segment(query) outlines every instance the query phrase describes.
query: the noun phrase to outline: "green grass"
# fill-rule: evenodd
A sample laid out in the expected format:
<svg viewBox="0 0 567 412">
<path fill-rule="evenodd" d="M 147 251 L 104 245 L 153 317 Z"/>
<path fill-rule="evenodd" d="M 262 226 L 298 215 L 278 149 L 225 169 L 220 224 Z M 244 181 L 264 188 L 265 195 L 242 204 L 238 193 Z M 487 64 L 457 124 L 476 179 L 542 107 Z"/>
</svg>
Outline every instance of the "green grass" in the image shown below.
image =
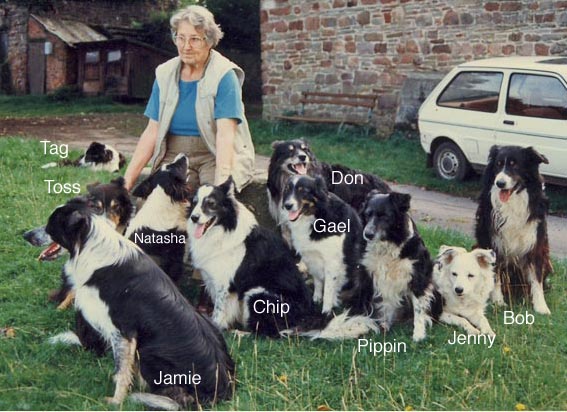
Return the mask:
<svg viewBox="0 0 567 412">
<path fill-rule="evenodd" d="M 432 169 L 426 168 L 426 155 L 417 139 L 408 139 L 401 133 L 394 134 L 391 138 L 384 140 L 379 140 L 369 137 L 364 137 L 360 129 L 352 129 L 337 135 L 335 127 L 327 127 L 307 125 L 281 125 L 276 133 L 272 133 L 272 124 L 264 121 L 251 121 L 251 128 L 256 149 L 259 153 L 269 156 L 272 151 L 270 145 L 273 140 L 287 140 L 300 137 L 305 137 L 311 145 L 318 159 L 332 163 L 341 163 L 350 167 L 377 174 L 388 181 L 419 186 L 432 190 L 476 199 L 480 191 L 480 176 L 473 177 L 464 182 L 452 182 L 444 181 L 437 177 Z M 547 185 L 547 193 L 550 199 L 550 212 L 556 214 L 567 214 L 567 187 Z"/>
<path fill-rule="evenodd" d="M 312 410 L 322 405 L 335 409 L 364 410 L 402 410 L 406 408 L 442 410 L 513 410 L 519 402 L 532 410 L 567 410 L 566 368 L 567 362 L 567 262 L 555 262 L 555 271 L 547 298 L 552 313 L 550 317 L 536 315 L 534 326 L 504 326 L 502 309 L 489 308 L 488 317 L 497 336 L 494 348 L 447 345 L 456 328 L 434 324 L 425 342 L 414 344 L 411 340 L 411 326 L 399 325 L 387 336 L 375 335 L 371 339 L 407 343 L 407 352 L 375 357 L 367 353 L 356 353 L 356 341 L 334 342 L 313 342 L 303 339 L 272 340 L 234 337 L 230 334 L 225 335 L 232 355 L 237 365 L 238 382 L 233 400 L 217 405 L 220 410 Z M 3 155 L 0 165 L 0 220 L 3 229 L 0 233 L 0 327 L 14 327 L 15 338 L 0 337 L 0 410 L 108 410 L 103 398 L 112 394 L 113 361 L 110 354 L 100 358 L 75 347 L 52 347 L 45 342 L 49 337 L 73 327 L 73 311 L 58 312 L 47 300 L 48 291 L 58 286 L 62 261 L 40 263 L 36 260 L 39 250 L 25 243 L 20 235 L 27 229 L 43 224 L 54 207 L 66 201 L 71 195 L 47 195 L 44 179 L 81 183 L 82 187 L 95 180 L 108 181 L 112 175 L 71 168 L 42 169 L 38 166 L 50 160 L 43 156 L 39 142 L 16 139 L 0 139 L 0 150 Z M 441 244 L 472 245 L 472 239 L 458 233 L 420 228 L 430 252 L 435 252 Z M 533 310 L 519 302 L 513 309 L 517 313 Z M 136 410 L 141 406 L 127 402 L 122 407 L 126 410 Z M 362 150 L 360 145 L 375 149 L 374 143 L 357 142 L 355 146 Z M 317 141 L 316 151 L 324 146 L 324 141 Z"/>
<path fill-rule="evenodd" d="M 38 96 L 14 96 L 0 95 L 0 117 L 36 117 L 70 115 L 80 115 L 98 113 L 143 112 L 142 106 L 135 104 L 123 104 L 115 102 L 109 97 L 90 97 L 78 98 L 68 101 L 57 101 L 46 95 Z"/>
</svg>

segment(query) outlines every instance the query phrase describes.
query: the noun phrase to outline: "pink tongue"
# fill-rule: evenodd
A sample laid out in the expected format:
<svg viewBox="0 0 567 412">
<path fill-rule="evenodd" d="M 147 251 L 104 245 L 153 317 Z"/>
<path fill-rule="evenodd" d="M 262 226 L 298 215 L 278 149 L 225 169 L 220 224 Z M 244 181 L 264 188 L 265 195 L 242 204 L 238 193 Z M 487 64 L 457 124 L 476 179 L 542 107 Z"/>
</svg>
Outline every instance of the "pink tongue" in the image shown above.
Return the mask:
<svg viewBox="0 0 567 412">
<path fill-rule="evenodd" d="M 288 217 L 290 221 L 293 221 L 297 219 L 300 213 L 300 211 L 298 210 L 296 211 L 291 211 L 288 213 Z"/>
<path fill-rule="evenodd" d="M 196 239 L 200 239 L 203 235 L 205 231 L 205 224 L 197 224 L 195 229 L 194 236 Z"/>
<path fill-rule="evenodd" d="M 512 191 L 510 190 L 500 190 L 499 195 L 500 200 L 502 203 L 506 203 L 509 199 L 512 193 Z"/>
<path fill-rule="evenodd" d="M 298 174 L 303 175 L 305 175 L 307 172 L 306 166 L 303 164 L 296 164 L 294 167 L 294 168 Z"/>
</svg>

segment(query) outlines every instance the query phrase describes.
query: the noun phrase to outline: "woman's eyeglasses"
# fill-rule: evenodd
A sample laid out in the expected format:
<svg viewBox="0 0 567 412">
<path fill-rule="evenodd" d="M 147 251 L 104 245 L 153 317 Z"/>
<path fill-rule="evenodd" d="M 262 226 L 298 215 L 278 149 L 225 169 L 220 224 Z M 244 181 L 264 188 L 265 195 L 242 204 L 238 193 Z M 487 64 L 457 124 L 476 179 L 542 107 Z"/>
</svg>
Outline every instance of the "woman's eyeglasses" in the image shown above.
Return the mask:
<svg viewBox="0 0 567 412">
<path fill-rule="evenodd" d="M 179 47 L 185 47 L 188 42 L 190 46 L 197 49 L 202 48 L 205 44 L 206 37 L 202 37 L 192 36 L 187 38 L 183 36 L 180 36 L 176 34 L 172 34 L 172 38 L 175 44 Z"/>
</svg>

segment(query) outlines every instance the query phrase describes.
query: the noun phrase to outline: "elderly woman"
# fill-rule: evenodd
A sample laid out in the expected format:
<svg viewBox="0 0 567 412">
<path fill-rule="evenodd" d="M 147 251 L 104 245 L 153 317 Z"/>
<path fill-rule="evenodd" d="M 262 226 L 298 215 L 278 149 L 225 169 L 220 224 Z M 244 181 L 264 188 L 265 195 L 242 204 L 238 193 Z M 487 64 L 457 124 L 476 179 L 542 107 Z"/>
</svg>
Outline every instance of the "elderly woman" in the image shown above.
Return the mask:
<svg viewBox="0 0 567 412">
<path fill-rule="evenodd" d="M 200 6 L 189 6 L 178 11 L 170 20 L 173 40 L 177 47 L 179 55 L 157 67 L 152 93 L 144 113 L 149 119 L 125 174 L 126 189 L 131 190 L 144 166 L 151 160 L 152 171 L 157 170 L 161 164 L 172 161 L 178 153 L 188 154 L 190 169 L 188 184 L 193 190 L 204 183 L 221 184 L 232 174 L 238 192 L 252 179 L 254 167 L 254 150 L 242 102 L 241 89 L 244 76 L 242 69 L 213 49 L 222 37 L 223 33 L 208 10 Z"/>
</svg>

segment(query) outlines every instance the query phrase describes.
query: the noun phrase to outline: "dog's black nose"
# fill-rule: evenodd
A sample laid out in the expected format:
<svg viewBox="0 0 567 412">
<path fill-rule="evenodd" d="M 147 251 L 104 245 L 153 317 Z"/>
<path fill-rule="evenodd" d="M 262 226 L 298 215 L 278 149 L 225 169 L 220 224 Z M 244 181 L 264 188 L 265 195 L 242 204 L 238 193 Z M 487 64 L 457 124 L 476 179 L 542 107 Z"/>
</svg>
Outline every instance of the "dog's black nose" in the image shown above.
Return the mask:
<svg viewBox="0 0 567 412">
<path fill-rule="evenodd" d="M 290 210 L 293 208 L 293 204 L 287 203 L 284 204 L 285 209 L 289 211 Z"/>
<path fill-rule="evenodd" d="M 457 287 L 456 286 L 455 291 L 458 294 L 456 295 L 461 295 L 463 292 L 464 291 L 463 288 L 459 287 Z"/>
<path fill-rule="evenodd" d="M 190 219 L 191 219 L 192 222 L 197 223 L 200 217 L 200 215 L 191 215 Z"/>
<path fill-rule="evenodd" d="M 498 180 L 496 183 L 497 187 L 501 189 L 502 189 L 506 186 L 506 182 L 503 180 Z"/>
<path fill-rule="evenodd" d="M 305 162 L 305 161 L 307 158 L 307 156 L 305 155 L 299 155 L 298 158 L 300 161 Z"/>
<path fill-rule="evenodd" d="M 365 230 L 363 234 L 365 239 L 368 240 L 373 240 L 375 233 Z"/>
</svg>

